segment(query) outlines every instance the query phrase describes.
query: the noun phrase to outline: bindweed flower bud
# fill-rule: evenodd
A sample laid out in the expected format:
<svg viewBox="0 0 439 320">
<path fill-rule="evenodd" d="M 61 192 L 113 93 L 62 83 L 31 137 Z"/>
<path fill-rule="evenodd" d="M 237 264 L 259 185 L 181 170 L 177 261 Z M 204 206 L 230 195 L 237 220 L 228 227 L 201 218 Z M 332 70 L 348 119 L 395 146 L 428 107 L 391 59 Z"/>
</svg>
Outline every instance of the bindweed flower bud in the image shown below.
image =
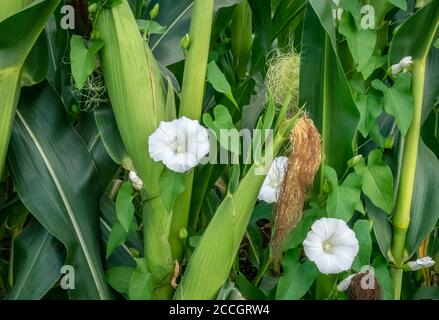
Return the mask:
<svg viewBox="0 0 439 320">
<path fill-rule="evenodd" d="M 407 56 L 407 57 L 402 58 L 400 62 L 391 66 L 392 75 L 395 76 L 397 75 L 402 71 L 408 70 L 406 69 L 413 64 L 413 60 L 411 56 Z"/>
<path fill-rule="evenodd" d="M 144 184 L 143 183 L 143 182 L 139 177 L 136 172 L 132 171 L 130 171 L 129 174 L 129 179 L 131 182 L 134 188 L 134 189 L 138 191 L 142 189 Z"/>
<path fill-rule="evenodd" d="M 181 47 L 185 50 L 187 50 L 189 48 L 190 42 L 190 38 L 188 33 L 187 33 L 182 37 L 181 42 Z"/>
<path fill-rule="evenodd" d="M 414 261 L 411 261 L 407 263 L 408 268 L 412 271 L 416 271 L 424 268 L 428 268 L 433 266 L 435 265 L 435 261 L 430 257 L 427 256 L 427 257 L 420 258 Z"/>
<path fill-rule="evenodd" d="M 150 16 L 151 20 L 153 20 L 158 16 L 160 7 L 159 4 L 160 3 L 156 3 L 152 10 L 150 12 Z"/>
</svg>

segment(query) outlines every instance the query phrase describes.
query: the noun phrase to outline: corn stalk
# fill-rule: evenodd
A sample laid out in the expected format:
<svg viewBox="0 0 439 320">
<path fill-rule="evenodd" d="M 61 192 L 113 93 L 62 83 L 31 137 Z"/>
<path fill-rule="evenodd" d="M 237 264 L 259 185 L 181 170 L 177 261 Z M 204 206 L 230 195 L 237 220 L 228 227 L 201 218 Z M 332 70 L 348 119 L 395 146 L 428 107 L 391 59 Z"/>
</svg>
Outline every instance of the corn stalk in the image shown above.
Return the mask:
<svg viewBox="0 0 439 320">
<path fill-rule="evenodd" d="M 184 72 L 180 108 L 180 116 L 184 116 L 199 121 L 201 117 L 205 85 L 205 80 L 211 33 L 214 5 L 215 0 L 195 0 L 194 5 L 189 35 L 190 42 L 186 59 Z M 174 207 L 173 214 L 170 237 L 171 246 L 174 259 L 179 260 L 183 258 L 185 243 L 185 239 L 180 239 L 180 230 L 187 229 L 189 218 L 194 172 L 192 171 L 185 176 L 185 190 L 177 199 Z"/>
<path fill-rule="evenodd" d="M 143 199 L 144 203 L 143 211 L 144 235 L 144 254 L 152 272 L 157 271 L 164 275 L 163 281 L 164 285 L 155 291 L 155 299 L 168 299 L 172 293 L 170 278 L 173 266 L 170 246 L 168 240 L 169 228 L 171 216 L 164 207 L 160 195 L 159 179 L 163 168 L 161 164 L 153 161 L 149 156 L 147 148 L 148 137 L 154 132 L 159 125 L 160 121 L 165 119 L 165 98 L 161 76 L 158 66 L 150 50 L 141 35 L 128 3 L 124 2 L 110 9 L 104 8 L 99 15 L 96 26 L 99 36 L 105 43 L 101 55 L 102 69 L 118 127 L 124 144 L 138 174 L 145 183 Z"/>
<path fill-rule="evenodd" d="M 395 299 L 399 300 L 401 296 L 401 291 L 403 272 L 402 268 L 406 258 L 405 255 L 406 236 L 410 223 L 410 216 L 416 172 L 418 152 L 419 147 L 421 130 L 424 93 L 424 85 L 426 72 L 427 58 L 439 25 L 439 14 L 436 13 L 435 18 L 432 22 L 432 27 L 426 37 L 426 45 L 420 56 L 416 57 L 413 68 L 413 75 L 412 92 L 414 100 L 413 120 L 405 138 L 402 159 L 400 178 L 398 189 L 396 206 L 392 221 L 393 227 L 393 234 L 391 252 L 396 268 L 393 270 L 394 290 Z"/>
</svg>

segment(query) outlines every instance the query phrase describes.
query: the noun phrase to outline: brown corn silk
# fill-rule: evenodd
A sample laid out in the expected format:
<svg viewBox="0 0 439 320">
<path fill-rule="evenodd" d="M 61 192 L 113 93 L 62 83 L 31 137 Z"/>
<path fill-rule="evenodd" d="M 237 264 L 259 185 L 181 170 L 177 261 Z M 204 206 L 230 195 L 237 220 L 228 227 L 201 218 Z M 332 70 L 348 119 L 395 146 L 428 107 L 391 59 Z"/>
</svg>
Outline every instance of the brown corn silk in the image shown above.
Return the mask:
<svg viewBox="0 0 439 320">
<path fill-rule="evenodd" d="M 291 150 L 288 159 L 287 169 L 281 187 L 276 212 L 274 226 L 274 232 L 271 243 L 274 259 L 280 258 L 284 244 L 289 232 L 296 227 L 301 220 L 304 203 L 307 192 L 312 185 L 321 162 L 321 140 L 320 135 L 312 120 L 305 114 L 297 122 L 291 133 Z"/>
</svg>

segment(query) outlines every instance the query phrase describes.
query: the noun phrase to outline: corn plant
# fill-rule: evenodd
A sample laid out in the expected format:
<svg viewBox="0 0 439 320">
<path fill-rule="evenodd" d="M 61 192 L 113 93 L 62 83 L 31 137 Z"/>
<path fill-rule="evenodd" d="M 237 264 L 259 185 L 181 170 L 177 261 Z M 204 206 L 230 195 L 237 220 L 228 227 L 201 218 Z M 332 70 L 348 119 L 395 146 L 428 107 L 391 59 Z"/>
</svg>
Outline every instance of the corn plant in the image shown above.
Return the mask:
<svg viewBox="0 0 439 320">
<path fill-rule="evenodd" d="M 439 1 L 353 0 L 347 1 L 315 0 L 1 0 L 0 7 L 0 295 L 1 299 L 142 300 L 302 300 L 371 300 L 438 299 L 439 219 L 439 76 Z"/>
</svg>

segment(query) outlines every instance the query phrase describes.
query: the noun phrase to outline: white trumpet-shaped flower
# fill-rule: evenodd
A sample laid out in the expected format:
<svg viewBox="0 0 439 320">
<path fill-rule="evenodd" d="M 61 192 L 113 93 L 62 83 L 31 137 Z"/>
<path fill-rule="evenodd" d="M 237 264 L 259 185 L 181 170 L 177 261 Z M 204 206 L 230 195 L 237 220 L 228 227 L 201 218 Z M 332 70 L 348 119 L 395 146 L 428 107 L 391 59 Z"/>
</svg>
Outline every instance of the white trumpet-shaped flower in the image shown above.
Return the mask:
<svg viewBox="0 0 439 320">
<path fill-rule="evenodd" d="M 336 274 L 350 269 L 355 258 L 359 250 L 359 244 L 354 233 L 343 220 L 332 218 L 323 218 L 316 221 L 312 226 L 303 244 L 305 253 L 308 258 L 315 263 L 321 273 L 326 274 Z"/>
<path fill-rule="evenodd" d="M 415 271 L 419 270 L 423 268 L 427 268 L 431 267 L 435 265 L 435 262 L 431 257 L 427 256 L 426 257 L 420 258 L 414 261 L 409 261 L 407 264 L 410 269 L 410 270 Z"/>
<path fill-rule="evenodd" d="M 392 74 L 395 76 L 401 72 L 403 70 L 407 68 L 411 65 L 413 64 L 413 60 L 411 56 L 407 56 L 407 57 L 402 58 L 400 62 L 397 64 L 392 65 L 391 68 Z"/>
<path fill-rule="evenodd" d="M 281 185 L 283 181 L 287 167 L 288 161 L 287 157 L 282 156 L 275 158 L 264 181 L 258 197 L 258 199 L 264 201 L 268 203 L 273 203 L 277 201 L 279 194 Z"/>
<path fill-rule="evenodd" d="M 143 185 L 143 181 L 140 178 L 135 171 L 130 171 L 129 174 L 129 179 L 131 182 L 135 190 L 139 190 L 138 191 L 142 189 L 144 184 Z"/>
<path fill-rule="evenodd" d="M 209 153 L 209 141 L 207 129 L 201 126 L 197 120 L 194 120 L 184 117 L 168 122 L 161 122 L 159 128 L 150 135 L 148 143 L 150 156 L 155 161 L 162 161 L 165 166 L 171 170 L 176 172 L 183 173 L 188 171 L 198 165 L 201 159 Z"/>
</svg>

